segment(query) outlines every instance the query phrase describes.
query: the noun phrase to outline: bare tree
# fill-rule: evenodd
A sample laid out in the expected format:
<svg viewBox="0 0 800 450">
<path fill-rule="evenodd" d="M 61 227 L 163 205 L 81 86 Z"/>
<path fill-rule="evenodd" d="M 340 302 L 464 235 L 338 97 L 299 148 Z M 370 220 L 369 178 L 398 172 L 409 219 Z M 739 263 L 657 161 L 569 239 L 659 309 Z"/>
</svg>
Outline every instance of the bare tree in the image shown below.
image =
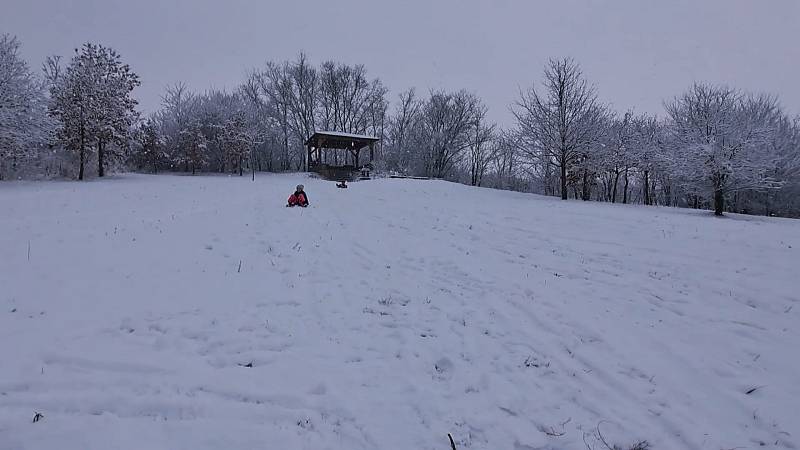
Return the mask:
<svg viewBox="0 0 800 450">
<path fill-rule="evenodd" d="M 624 175 L 623 198 L 623 203 L 627 203 L 629 178 L 629 173 L 633 161 L 631 148 L 633 137 L 633 113 L 629 111 L 621 117 L 613 117 L 607 128 L 599 154 L 599 164 L 604 173 L 607 189 L 606 197 L 613 203 L 617 202 L 619 178 Z"/>
<path fill-rule="evenodd" d="M 561 199 L 567 199 L 568 171 L 581 158 L 581 151 L 593 137 L 604 109 L 598 107 L 595 91 L 584 78 L 580 67 L 570 58 L 550 61 L 544 73 L 545 78 L 541 92 L 532 87 L 526 92 L 520 94 L 520 98 L 512 109 L 520 130 L 529 146 L 527 153 L 534 158 L 543 157 L 551 164 L 560 170 Z"/>
<path fill-rule="evenodd" d="M 290 131 L 290 115 L 293 102 L 292 98 L 293 90 L 293 80 L 291 76 L 288 62 L 280 64 L 269 62 L 264 70 L 255 72 L 253 76 L 260 89 L 261 94 L 266 97 L 266 102 L 269 106 L 268 110 L 278 123 L 281 134 L 282 159 L 280 159 L 281 169 L 286 170 L 290 169 L 290 147 L 289 143 Z"/>
<path fill-rule="evenodd" d="M 643 202 L 646 205 L 652 205 L 655 190 L 653 186 L 654 182 L 653 172 L 659 168 L 659 164 L 661 157 L 661 148 L 663 141 L 663 128 L 655 116 L 645 115 L 638 116 L 633 119 L 632 130 L 633 137 L 632 137 L 634 149 L 632 157 L 637 168 L 641 175 L 641 182 Z"/>
<path fill-rule="evenodd" d="M 448 176 L 455 165 L 459 162 L 464 150 L 468 148 L 472 141 L 471 130 L 478 112 L 482 107 L 481 101 L 473 94 L 463 90 L 453 93 L 449 93 L 442 91 L 432 92 L 431 96 L 422 109 L 419 123 L 419 131 L 415 133 L 416 145 L 424 151 L 423 158 L 424 170 L 427 175 L 442 178 Z"/>
<path fill-rule="evenodd" d="M 473 131 L 473 139 L 469 147 L 470 175 L 470 181 L 472 186 L 480 186 L 482 182 L 485 172 L 497 149 L 496 135 L 496 124 L 485 124 L 487 108 L 481 104 L 475 112 Z"/>
<path fill-rule="evenodd" d="M 413 130 L 417 127 L 417 123 L 420 119 L 423 102 L 417 98 L 415 90 L 413 88 L 399 94 L 398 102 L 394 113 L 389 122 L 388 138 L 389 142 L 388 154 L 385 154 L 384 157 L 389 167 L 395 170 L 406 172 L 412 167 L 412 160 L 415 152 L 410 147 L 412 140 Z"/>
<path fill-rule="evenodd" d="M 351 66 L 329 61 L 321 65 L 319 79 L 319 120 L 320 128 L 330 131 L 337 131 L 360 134 L 370 133 L 374 135 L 382 136 L 385 117 L 387 107 L 386 96 L 387 90 L 378 79 L 368 80 L 364 66 L 360 65 Z"/>
<path fill-rule="evenodd" d="M 516 184 L 517 174 L 519 167 L 519 150 L 520 146 L 517 134 L 512 132 L 500 132 L 496 140 L 496 148 L 492 155 L 491 162 L 495 177 L 495 182 L 494 187 L 501 189 L 513 189 L 517 188 Z"/>
<path fill-rule="evenodd" d="M 156 117 L 159 124 L 165 150 L 173 163 L 173 168 L 175 164 L 182 165 L 184 171 L 189 171 L 189 163 L 181 144 L 183 140 L 181 133 L 188 128 L 194 116 L 194 112 L 198 102 L 196 96 L 189 91 L 185 83 L 178 83 L 167 87 L 166 91 L 162 97 L 162 109 L 157 113 Z"/>
<path fill-rule="evenodd" d="M 291 127 L 298 143 L 296 149 L 301 150 L 302 144 L 315 130 L 315 117 L 318 101 L 318 89 L 319 83 L 317 70 L 309 63 L 305 54 L 301 53 L 295 62 L 289 65 L 288 73 L 290 80 L 289 110 L 291 114 Z M 300 169 L 306 163 L 305 157 L 301 157 Z M 304 156 L 305 152 L 299 151 Z"/>
</svg>

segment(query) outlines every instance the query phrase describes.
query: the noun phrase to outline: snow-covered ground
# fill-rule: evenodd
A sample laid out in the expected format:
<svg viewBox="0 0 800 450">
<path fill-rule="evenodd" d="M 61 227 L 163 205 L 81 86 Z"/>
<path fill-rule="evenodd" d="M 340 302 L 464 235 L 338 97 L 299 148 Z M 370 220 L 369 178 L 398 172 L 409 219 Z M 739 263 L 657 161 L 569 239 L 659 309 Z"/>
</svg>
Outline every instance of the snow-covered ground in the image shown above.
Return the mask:
<svg viewBox="0 0 800 450">
<path fill-rule="evenodd" d="M 719 219 L 700 211 L 576 202 L 433 181 L 382 180 L 354 183 L 346 190 L 298 174 L 256 177 L 124 176 L 100 182 L 0 183 L 0 449 L 448 449 L 451 432 L 459 449 L 533 450 L 602 448 L 597 427 L 609 444 L 627 445 L 646 439 L 656 449 L 797 448 L 800 444 L 800 221 L 734 216 Z M 313 205 L 307 209 L 285 209 L 284 201 L 298 181 L 305 184 Z"/>
</svg>

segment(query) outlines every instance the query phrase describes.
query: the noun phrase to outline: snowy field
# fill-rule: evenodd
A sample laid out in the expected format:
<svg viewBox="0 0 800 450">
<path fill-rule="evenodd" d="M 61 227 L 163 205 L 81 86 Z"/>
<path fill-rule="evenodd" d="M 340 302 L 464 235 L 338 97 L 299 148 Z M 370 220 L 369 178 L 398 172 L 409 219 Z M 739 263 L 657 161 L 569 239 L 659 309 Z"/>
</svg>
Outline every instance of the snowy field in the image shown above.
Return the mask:
<svg viewBox="0 0 800 450">
<path fill-rule="evenodd" d="M 577 202 L 428 181 L 382 180 L 354 183 L 346 190 L 296 174 L 250 178 L 127 175 L 99 182 L 0 183 L 0 449 L 291 449 L 448 450 L 450 432 L 461 450 L 605 449 L 596 430 L 612 445 L 628 446 L 646 439 L 654 450 L 799 448 L 800 432 L 800 221 L 735 216 L 719 219 L 701 211 Z M 283 203 L 297 182 L 305 183 L 312 205 L 307 209 L 287 209 Z"/>
</svg>

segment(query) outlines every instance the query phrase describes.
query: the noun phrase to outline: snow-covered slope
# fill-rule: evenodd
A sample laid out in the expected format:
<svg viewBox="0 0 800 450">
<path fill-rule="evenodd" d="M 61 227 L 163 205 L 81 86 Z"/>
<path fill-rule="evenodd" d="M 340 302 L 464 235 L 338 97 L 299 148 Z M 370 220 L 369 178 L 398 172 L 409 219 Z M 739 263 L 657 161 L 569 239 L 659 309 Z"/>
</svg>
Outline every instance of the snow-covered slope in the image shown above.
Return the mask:
<svg viewBox="0 0 800 450">
<path fill-rule="evenodd" d="M 459 449 L 574 449 L 601 448 L 597 428 L 610 444 L 628 445 L 646 439 L 654 449 L 795 448 L 800 444 L 800 329 L 800 221 L 733 216 L 718 219 L 697 211 L 574 202 L 432 181 L 382 180 L 354 183 L 349 189 L 297 175 L 257 177 L 130 176 L 85 183 L 0 184 L 0 449 L 448 449 L 451 432 Z M 298 181 L 305 183 L 313 206 L 307 209 L 285 209 L 284 201 Z"/>
</svg>

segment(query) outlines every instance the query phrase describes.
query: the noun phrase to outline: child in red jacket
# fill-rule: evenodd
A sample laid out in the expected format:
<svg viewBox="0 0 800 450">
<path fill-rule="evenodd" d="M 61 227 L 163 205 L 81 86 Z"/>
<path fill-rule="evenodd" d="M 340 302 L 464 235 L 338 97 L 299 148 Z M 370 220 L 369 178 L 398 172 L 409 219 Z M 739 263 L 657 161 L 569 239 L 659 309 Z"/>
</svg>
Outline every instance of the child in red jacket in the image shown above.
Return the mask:
<svg viewBox="0 0 800 450">
<path fill-rule="evenodd" d="M 304 191 L 304 185 L 298 185 L 295 192 L 289 197 L 287 207 L 299 206 L 303 207 L 307 207 L 309 203 L 307 195 Z"/>
</svg>

